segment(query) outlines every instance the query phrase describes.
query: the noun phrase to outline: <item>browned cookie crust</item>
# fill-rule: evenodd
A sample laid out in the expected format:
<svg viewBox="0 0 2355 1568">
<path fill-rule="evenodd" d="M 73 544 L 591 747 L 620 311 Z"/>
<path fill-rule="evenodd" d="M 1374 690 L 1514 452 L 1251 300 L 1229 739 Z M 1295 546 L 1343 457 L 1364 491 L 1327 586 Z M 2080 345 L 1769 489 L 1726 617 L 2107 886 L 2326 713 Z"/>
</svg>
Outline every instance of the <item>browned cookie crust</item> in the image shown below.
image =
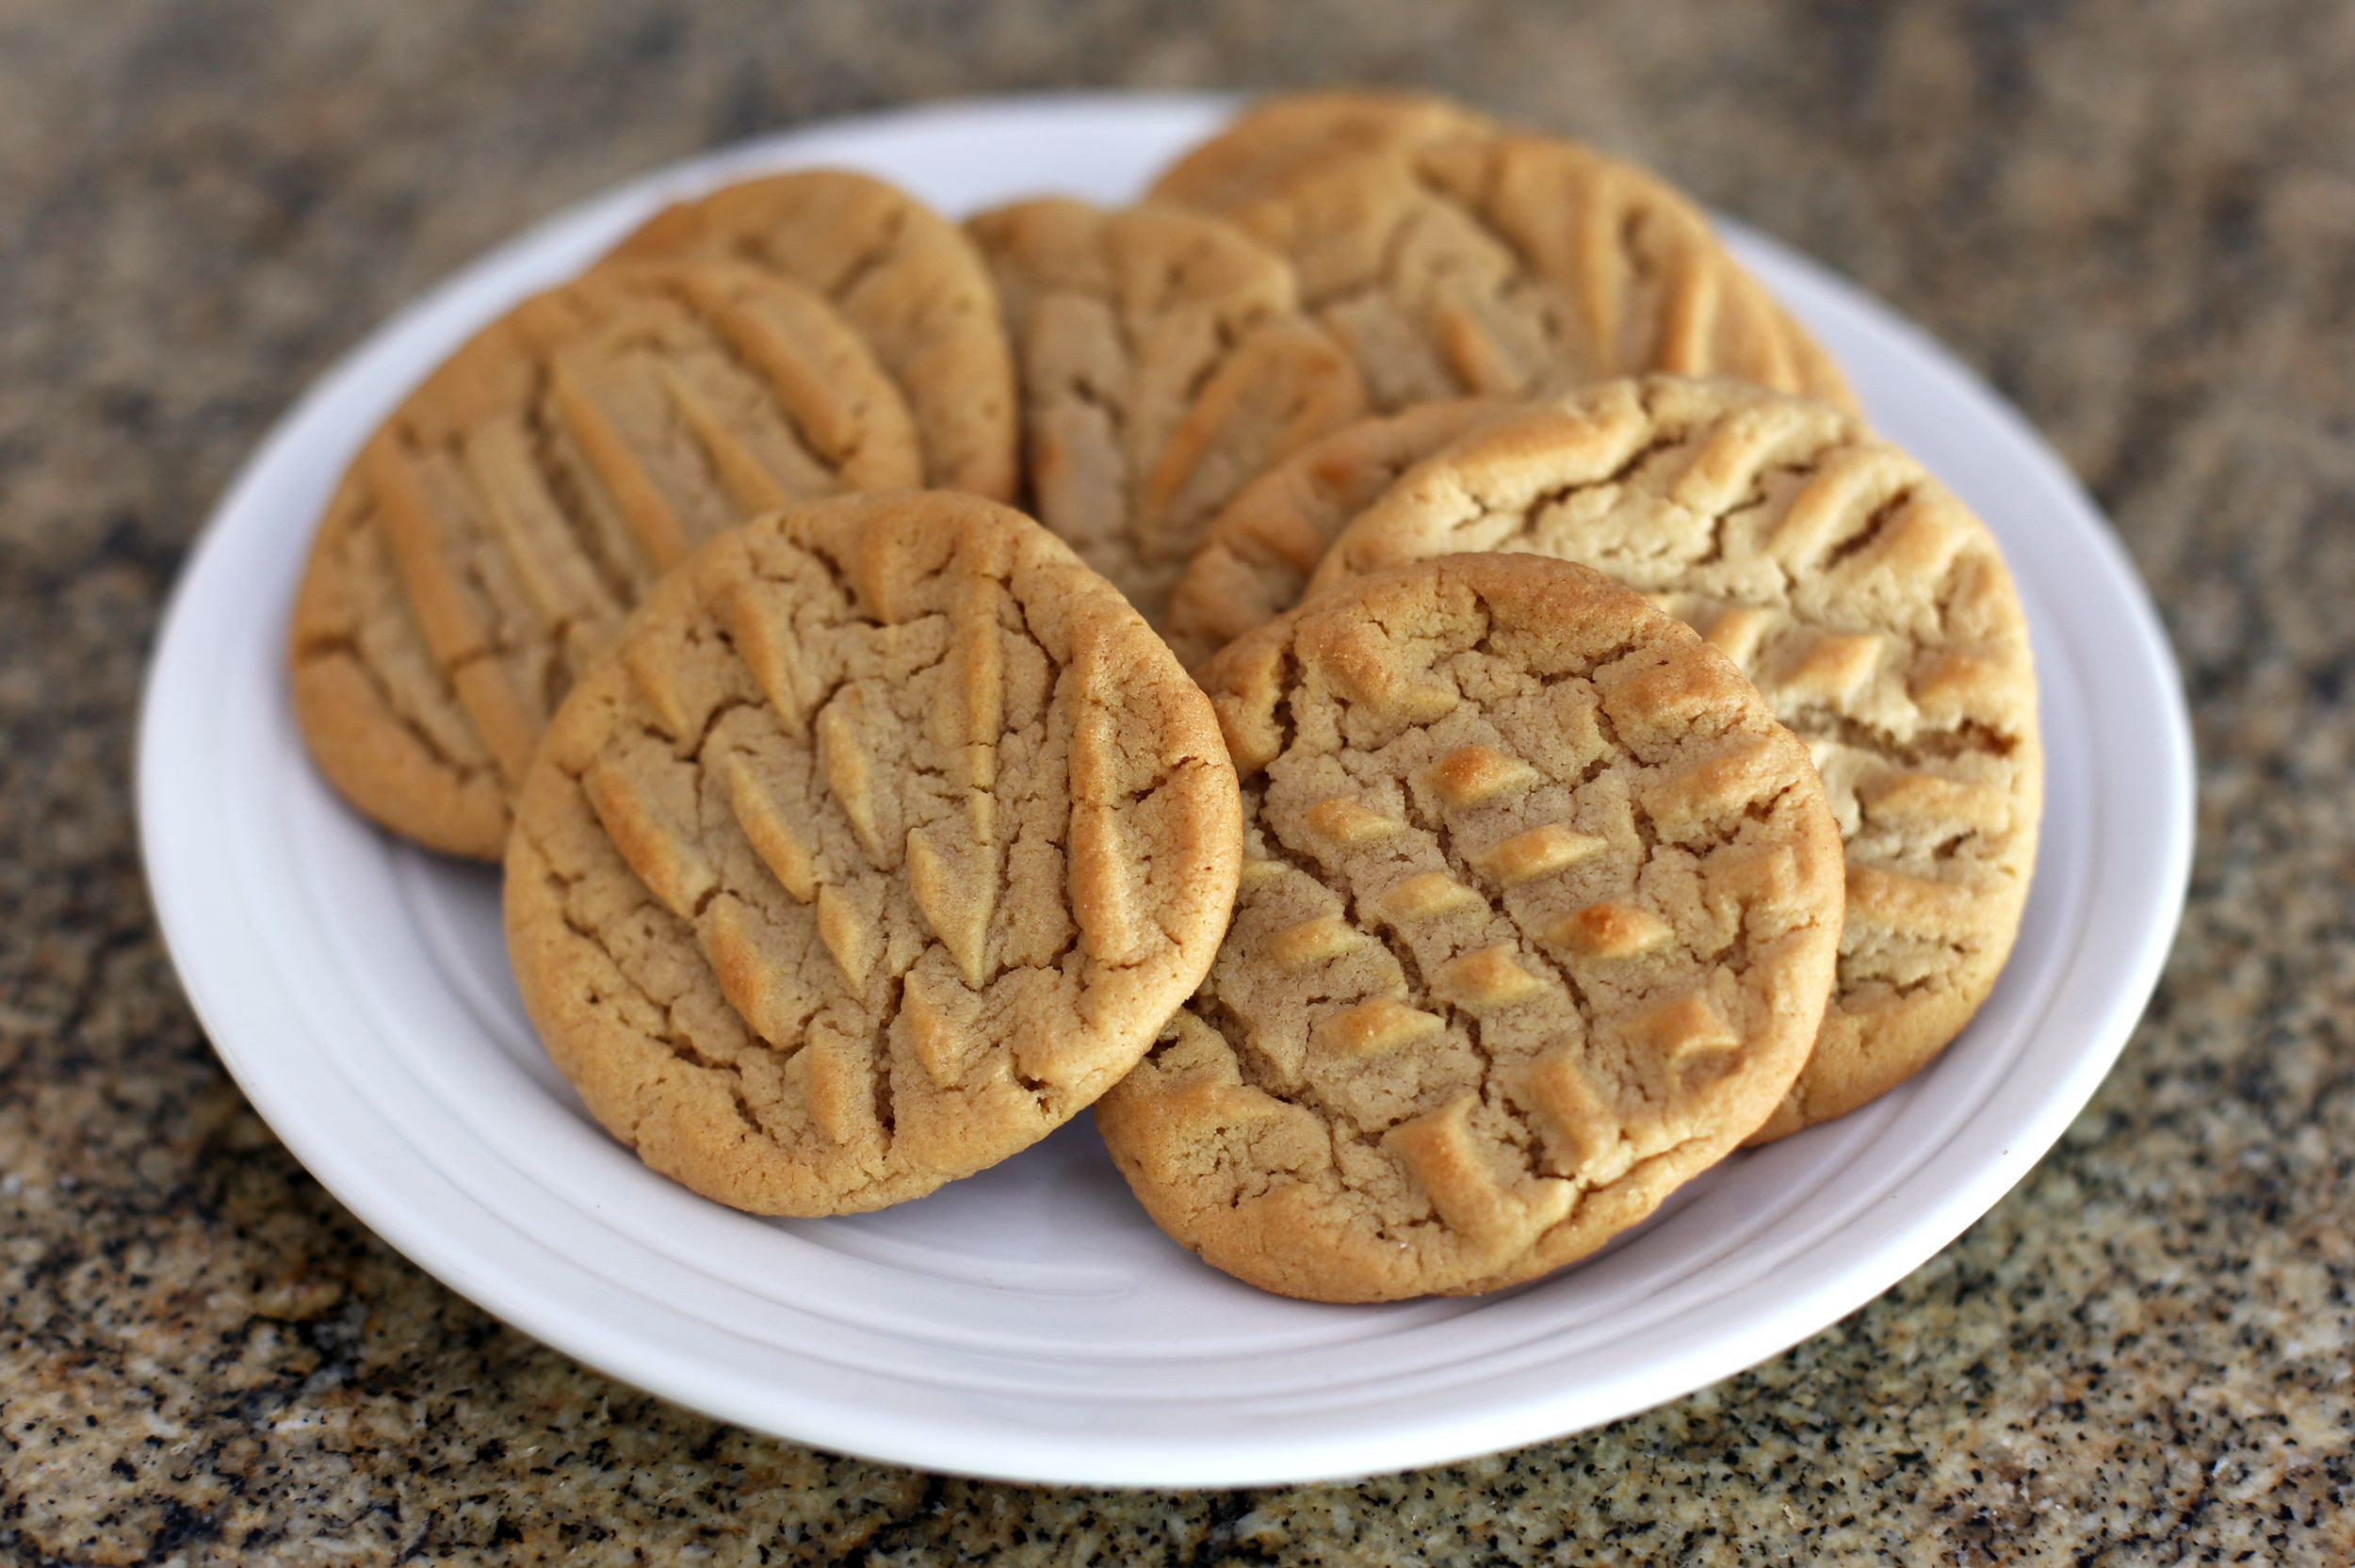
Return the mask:
<svg viewBox="0 0 2355 1568">
<path fill-rule="evenodd" d="M 1806 1059 L 1830 983 L 1841 903 L 1838 834 L 1805 752 L 1730 664 L 1682 626 L 1596 574 L 1524 556 L 1454 557 L 1350 585 L 1233 642 L 1203 671 L 1243 784 L 1246 852 L 1236 919 L 1208 979 L 1140 1068 L 1099 1103 L 1096 1119 L 1115 1160 L 1159 1225 L 1211 1263 L 1268 1289 L 1322 1300 L 1362 1301 L 1501 1287 L 1580 1257 L 1650 1212 L 1669 1190 L 1733 1149 L 1775 1107 Z"/>
<path fill-rule="evenodd" d="M 822 170 L 791 172 L 741 182 L 663 210 L 616 248 L 612 260 L 733 260 L 772 271 L 825 298 L 861 335 L 899 387 L 915 420 L 922 455 L 921 483 L 1011 502 L 1016 496 L 1016 399 L 1009 346 L 986 269 L 957 227 L 906 193 L 880 180 L 849 171 Z"/>
<path fill-rule="evenodd" d="M 2035 860 L 2043 787 L 2035 675 L 2022 611 L 1994 541 L 1961 503 L 1911 460 L 1837 410 L 1733 382 L 1661 380 L 1610 383 L 1486 426 L 1406 474 L 1343 532 L 1312 580 L 1312 594 L 1412 559 L 1469 549 L 1535 552 L 1599 568 L 1699 630 L 1750 675 L 1781 720 L 1808 741 L 1847 844 L 1847 911 L 1837 989 L 1813 1059 L 1762 1136 L 1775 1138 L 1843 1113 L 1920 1071 L 1959 1031 L 1991 990 L 2016 935 Z"/>
<path fill-rule="evenodd" d="M 354 461 L 321 525 L 294 607 L 290 652 L 298 722 L 323 772 L 360 808 L 392 830 L 450 853 L 495 859 L 506 834 L 507 805 L 552 707 L 661 570 L 752 511 L 801 496 L 916 483 L 919 467 L 909 412 L 859 337 L 816 295 L 767 273 L 728 266 L 609 267 L 529 299 L 470 341 L 398 408 Z"/>
<path fill-rule="evenodd" d="M 1241 834 L 1235 782 L 1209 703 L 1133 610 L 1053 538 L 1020 515 L 968 495 L 927 491 L 788 507 L 712 542 L 664 581 L 560 710 L 520 799 L 507 858 L 507 929 L 517 982 L 547 1049 L 602 1123 L 653 1167 L 707 1196 L 755 1212 L 811 1215 L 882 1207 L 987 1166 L 1046 1135 L 1127 1072 L 1207 969 L 1231 911 Z"/>
<path fill-rule="evenodd" d="M 1312 162 L 1277 187 L 1227 214 L 1293 261 L 1306 307 L 1353 350 L 1378 410 L 1469 394 L 1524 397 L 1608 377 L 1650 371 L 1730 376 L 1848 405 L 1852 396 L 1829 360 L 1721 246 L 1700 211 L 1658 178 L 1575 143 L 1515 133 Z"/>
<path fill-rule="evenodd" d="M 1271 462 L 1363 412 L 1363 387 L 1352 361 L 1325 332 L 1300 314 L 1290 267 L 1247 235 L 1218 219 L 1170 205 L 1109 211 L 1068 200 L 1042 200 L 1001 208 L 974 218 L 967 227 L 992 267 L 1014 338 L 1021 385 L 1029 498 L 1039 519 L 1123 590 L 1155 626 L 1162 624 L 1170 590 L 1219 507 Z"/>
</svg>

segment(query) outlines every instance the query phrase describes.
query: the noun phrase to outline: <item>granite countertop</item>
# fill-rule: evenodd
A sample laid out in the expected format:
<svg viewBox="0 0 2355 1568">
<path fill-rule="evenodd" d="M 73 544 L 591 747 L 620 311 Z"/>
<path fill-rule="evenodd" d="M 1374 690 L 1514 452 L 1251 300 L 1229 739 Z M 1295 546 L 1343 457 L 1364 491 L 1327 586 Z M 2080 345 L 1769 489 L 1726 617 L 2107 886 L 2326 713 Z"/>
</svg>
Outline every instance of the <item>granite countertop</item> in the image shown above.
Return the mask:
<svg viewBox="0 0 2355 1568">
<path fill-rule="evenodd" d="M 918 1563 L 991 1554 L 1010 1562 L 2264 1562 L 2355 1559 L 2355 8 L 2285 3 L 1714 7 L 1664 0 L 1583 18 L 1475 0 L 1059 7 L 1047 0 L 744 9 L 24 3 L 0 10 L 0 1561 L 581 1560 Z M 1845 269 L 1940 334 L 2027 410 L 2100 497 L 2154 591 L 2185 668 L 2201 756 L 2201 841 L 2184 934 L 2127 1057 L 2058 1148 L 1989 1217 L 1888 1296 L 1758 1370 L 1617 1427 L 1499 1458 L 1353 1485 L 1178 1495 L 1051 1491 L 941 1479 L 744 1434 L 607 1381 L 499 1325 L 392 1253 L 305 1176 L 223 1075 L 171 977 L 143 895 L 128 794 L 133 708 L 158 607 L 198 525 L 251 444 L 316 372 L 419 287 L 525 221 L 659 161 L 754 131 L 891 102 L 1036 87 L 1280 83 L 1332 78 L 1427 82 L 1624 151 Z"/>
</svg>

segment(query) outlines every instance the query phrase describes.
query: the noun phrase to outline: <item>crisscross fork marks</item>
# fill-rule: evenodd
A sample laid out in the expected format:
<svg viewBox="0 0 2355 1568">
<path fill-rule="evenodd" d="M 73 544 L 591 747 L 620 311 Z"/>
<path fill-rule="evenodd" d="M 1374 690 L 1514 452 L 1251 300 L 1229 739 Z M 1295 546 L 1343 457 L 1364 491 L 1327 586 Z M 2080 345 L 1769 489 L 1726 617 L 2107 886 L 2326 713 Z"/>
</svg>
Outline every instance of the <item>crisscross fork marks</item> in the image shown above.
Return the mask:
<svg viewBox="0 0 2355 1568">
<path fill-rule="evenodd" d="M 710 1073 L 732 1076 L 768 1133 L 756 1146 L 722 1145 L 681 1082 L 647 1157 L 703 1191 L 763 1212 L 827 1213 L 913 1197 L 1041 1137 L 1128 1069 L 1208 965 L 1232 897 L 1236 832 L 1232 774 L 1219 756 L 1207 702 L 1132 611 L 1037 526 L 984 501 L 910 492 L 792 508 L 715 541 L 659 584 L 619 650 L 565 703 L 520 810 L 539 836 L 519 849 L 510 929 L 527 1004 L 591 1100 L 663 1042 L 579 996 L 567 973 L 615 962 L 701 990 L 677 1024 Z M 535 888 L 535 858 L 556 851 L 588 865 L 579 919 L 561 923 Z M 625 906 L 649 913 L 626 929 L 595 917 Z M 557 924 L 601 954 L 549 941 Z"/>
<path fill-rule="evenodd" d="M 1838 902 L 1837 836 L 1798 741 L 1773 726 L 1757 693 L 1685 630 L 1590 573 L 1524 557 L 1462 556 L 1361 581 L 1245 636 L 1203 670 L 1246 783 L 1256 863 L 1230 941 L 1170 1043 L 1098 1111 L 1113 1151 L 1158 1220 L 1218 1265 L 1291 1293 L 1364 1300 L 1526 1277 L 1594 1245 L 1753 1126 L 1798 1071 L 1832 968 Z M 1795 937 L 1766 948 L 1681 938 L 1708 925 L 1705 890 L 1677 865 L 1713 865 L 1751 836 L 1786 848 L 1793 872 L 1766 889 Z M 1557 920 L 1602 908 L 1675 913 L 1666 938 L 1583 956 L 1548 944 Z M 1664 787 L 1685 815 L 1649 833 L 1616 826 Z M 1646 726 L 1624 736 L 1584 718 L 1624 699 Z"/>
</svg>

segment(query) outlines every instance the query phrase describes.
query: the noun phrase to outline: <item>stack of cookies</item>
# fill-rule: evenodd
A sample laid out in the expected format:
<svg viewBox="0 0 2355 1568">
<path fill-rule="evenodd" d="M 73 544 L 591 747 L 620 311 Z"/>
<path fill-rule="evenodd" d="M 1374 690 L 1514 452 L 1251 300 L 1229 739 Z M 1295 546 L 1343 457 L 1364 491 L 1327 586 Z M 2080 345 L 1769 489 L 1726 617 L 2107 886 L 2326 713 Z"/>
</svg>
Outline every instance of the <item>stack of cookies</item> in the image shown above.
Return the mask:
<svg viewBox="0 0 2355 1568">
<path fill-rule="evenodd" d="M 853 1213 L 914 1198 L 1015 1155 L 1086 1107 L 1151 1220 L 1210 1264 L 1271 1291 L 1345 1301 L 1500 1289 L 1586 1255 L 1732 1150 L 1835 1118 L 1920 1071 L 1988 995 L 2020 923 L 2040 813 L 2034 678 L 2021 609 L 1992 539 L 1948 491 L 1861 424 L 1839 370 L 1671 188 L 1600 154 L 1421 96 L 1316 93 L 1259 105 L 1176 164 L 1135 208 L 1034 200 L 953 223 L 877 180 L 828 170 L 755 179 L 661 213 L 581 278 L 519 305 L 421 384 L 360 453 L 321 521 L 293 616 L 293 696 L 314 757 L 345 798 L 389 831 L 447 854 L 502 861 L 512 962 L 545 1046 L 600 1122 L 655 1169 L 718 1201 L 768 1215 Z"/>
</svg>

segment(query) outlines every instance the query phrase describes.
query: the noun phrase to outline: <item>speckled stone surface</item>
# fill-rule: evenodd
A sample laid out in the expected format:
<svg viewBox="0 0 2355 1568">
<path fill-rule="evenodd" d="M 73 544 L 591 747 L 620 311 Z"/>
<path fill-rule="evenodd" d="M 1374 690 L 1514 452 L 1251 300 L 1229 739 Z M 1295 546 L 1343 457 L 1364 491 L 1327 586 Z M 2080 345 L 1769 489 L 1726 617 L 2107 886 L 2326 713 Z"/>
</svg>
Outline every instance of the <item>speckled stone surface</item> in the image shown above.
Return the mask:
<svg viewBox="0 0 2355 1568">
<path fill-rule="evenodd" d="M 688 8 L 19 3 L 0 11 L 0 1560 L 24 1563 L 489 1561 L 1036 1562 L 2348 1563 L 2355 1551 L 2355 8 L 2324 3 L 1733 7 L 1660 0 L 1590 15 L 1448 0 L 1323 5 L 958 3 Z M 2057 1151 L 1970 1234 L 1877 1303 L 1751 1374 L 1613 1429 L 1485 1462 L 1346 1486 L 1191 1496 L 1064 1493 L 942 1480 L 745 1435 L 619 1386 L 501 1327 L 395 1256 L 305 1177 L 225 1079 L 178 993 L 144 905 L 128 798 L 132 709 L 157 608 L 193 532 L 237 461 L 310 377 L 414 291 L 526 220 L 674 154 L 797 120 L 907 100 L 1049 86 L 1237 85 L 1346 77 L 1424 81 L 1627 152 L 1847 270 L 1942 336 L 2023 406 L 2100 495 L 2158 597 L 2187 671 L 2202 755 L 2201 840 L 2184 934 L 2126 1059 Z"/>
</svg>

